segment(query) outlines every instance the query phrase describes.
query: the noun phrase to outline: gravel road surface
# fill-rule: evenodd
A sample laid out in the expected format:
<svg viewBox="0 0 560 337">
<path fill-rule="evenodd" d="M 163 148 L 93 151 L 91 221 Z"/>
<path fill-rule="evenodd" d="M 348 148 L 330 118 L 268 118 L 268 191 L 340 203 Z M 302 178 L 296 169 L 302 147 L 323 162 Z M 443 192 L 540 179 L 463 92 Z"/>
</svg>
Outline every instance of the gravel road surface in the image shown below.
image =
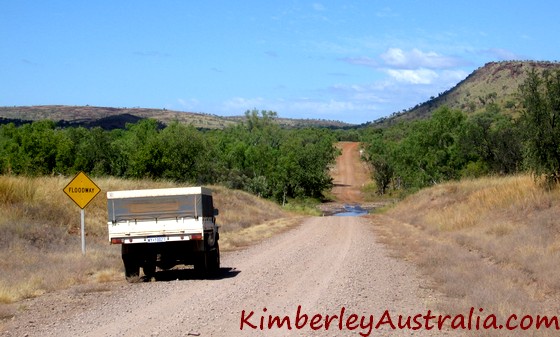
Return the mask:
<svg viewBox="0 0 560 337">
<path fill-rule="evenodd" d="M 428 309 L 434 309 L 434 293 L 423 286 L 414 268 L 405 262 L 391 257 L 385 247 L 376 241 L 375 234 L 366 219 L 355 217 L 318 217 L 308 219 L 300 226 L 241 251 L 223 254 L 221 278 L 213 280 L 198 279 L 189 269 L 182 272 L 161 272 L 158 277 L 160 281 L 129 284 L 123 281 L 95 287 L 78 287 L 20 302 L 20 313 L 5 325 L 1 336 L 361 336 L 449 336 L 456 336 L 455 332 L 400 329 L 394 330 L 386 323 L 378 330 L 368 327 L 369 316 L 374 315 L 374 325 L 388 309 L 395 325 L 399 315 L 426 314 Z M 290 330 L 286 321 L 280 328 L 277 324 L 268 329 L 268 316 L 290 317 Z M 313 326 L 316 330 L 311 327 L 312 317 L 317 314 L 323 316 Z M 352 314 L 357 315 L 358 321 L 347 325 Z M 328 314 L 331 320 L 327 330 L 325 318 Z M 261 316 L 265 318 L 262 331 L 259 326 Z M 300 308 L 299 326 L 296 321 L 298 307 Z M 361 316 L 367 318 L 360 327 Z M 304 314 L 309 315 L 305 325 Z"/>
</svg>

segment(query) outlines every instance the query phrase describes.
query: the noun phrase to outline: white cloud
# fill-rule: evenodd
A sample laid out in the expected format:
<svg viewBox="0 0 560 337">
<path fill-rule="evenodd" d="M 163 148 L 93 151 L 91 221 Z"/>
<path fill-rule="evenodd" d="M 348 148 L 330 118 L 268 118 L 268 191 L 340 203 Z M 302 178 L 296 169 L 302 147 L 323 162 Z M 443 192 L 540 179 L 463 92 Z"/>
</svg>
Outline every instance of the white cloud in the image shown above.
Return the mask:
<svg viewBox="0 0 560 337">
<path fill-rule="evenodd" d="M 429 69 L 422 68 L 418 69 L 386 69 L 387 74 L 397 81 L 406 83 L 415 84 L 430 84 L 440 76 L 434 71 Z"/>
<path fill-rule="evenodd" d="M 420 68 L 439 69 L 450 68 L 462 65 L 463 61 L 460 59 L 453 57 L 441 55 L 433 51 L 425 52 L 415 48 L 409 51 L 406 51 L 399 48 L 389 48 L 386 52 L 380 55 L 381 58 L 387 65 L 404 69 L 415 69 Z"/>
<path fill-rule="evenodd" d="M 390 48 L 390 49 L 385 52 L 386 53 L 381 54 L 381 58 L 389 65 L 396 66 L 401 66 L 399 67 L 405 66 L 407 62 L 408 62 L 403 50 L 398 48 Z"/>
<path fill-rule="evenodd" d="M 460 58 L 442 55 L 432 51 L 425 52 L 416 48 L 408 51 L 398 48 L 390 48 L 379 56 L 380 60 L 366 56 L 350 57 L 339 58 L 342 61 L 351 64 L 377 68 L 384 65 L 388 68 L 412 70 L 425 69 L 433 69 L 431 70 L 456 68 L 465 65 L 466 61 Z"/>
<path fill-rule="evenodd" d="M 347 122 L 360 123 L 377 119 L 397 111 L 402 111 L 426 100 L 430 97 L 451 88 L 466 77 L 468 73 L 462 69 L 462 61 L 431 52 L 424 52 L 418 49 L 407 51 L 397 48 L 391 48 L 379 58 L 361 57 L 349 57 L 338 59 L 347 63 L 368 67 L 374 73 L 381 73 L 382 77 L 374 76 L 378 79 L 368 83 L 349 83 L 347 78 L 340 79 L 341 83 L 308 92 L 309 97 L 285 97 L 286 92 L 278 93 L 281 97 L 275 98 L 249 98 L 235 97 L 223 103 L 223 113 L 239 115 L 249 109 L 269 110 L 276 111 L 281 117 L 298 118 L 320 118 L 342 120 Z"/>
</svg>

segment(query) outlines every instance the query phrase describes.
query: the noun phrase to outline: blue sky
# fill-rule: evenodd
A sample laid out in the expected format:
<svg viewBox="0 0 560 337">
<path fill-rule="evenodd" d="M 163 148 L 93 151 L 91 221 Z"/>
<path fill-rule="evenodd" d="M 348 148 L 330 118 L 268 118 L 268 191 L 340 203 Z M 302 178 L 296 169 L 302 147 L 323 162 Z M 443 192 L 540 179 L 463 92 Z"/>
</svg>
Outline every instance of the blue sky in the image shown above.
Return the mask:
<svg viewBox="0 0 560 337">
<path fill-rule="evenodd" d="M 224 115 L 242 115 L 247 109 L 274 110 L 282 117 L 331 119 L 354 123 L 367 122 L 416 105 L 450 88 L 487 62 L 516 59 L 558 61 L 558 42 L 560 1 L 398 1 L 143 1 L 49 1 L 3 0 L 0 4 L 0 106 L 52 104 L 159 108 Z"/>
</svg>

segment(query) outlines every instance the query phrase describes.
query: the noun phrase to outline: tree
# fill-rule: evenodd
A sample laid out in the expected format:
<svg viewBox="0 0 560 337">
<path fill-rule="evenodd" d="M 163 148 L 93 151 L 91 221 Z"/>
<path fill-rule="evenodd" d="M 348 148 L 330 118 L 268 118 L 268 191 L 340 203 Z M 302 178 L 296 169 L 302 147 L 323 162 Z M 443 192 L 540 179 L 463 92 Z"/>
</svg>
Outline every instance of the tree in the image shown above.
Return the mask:
<svg viewBox="0 0 560 337">
<path fill-rule="evenodd" d="M 204 183 L 221 183 L 230 187 L 246 190 L 262 197 L 286 201 L 287 198 L 310 197 L 319 198 L 324 190 L 331 186 L 331 179 L 328 173 L 329 166 L 334 162 L 334 137 L 332 131 L 315 129 L 294 130 L 282 129 L 274 120 L 276 112 L 254 110 L 246 112 L 246 122 L 222 130 L 200 131 L 193 127 L 175 122 L 164 128 L 155 120 L 146 119 L 134 124 L 127 124 L 125 130 L 106 131 L 100 128 L 88 129 L 84 127 L 60 129 L 51 121 L 42 121 L 17 127 L 13 124 L 0 126 L 0 173 L 38 175 L 58 173 L 71 174 L 81 170 L 96 175 L 109 175 L 128 178 L 139 178 L 170 179 L 177 182 Z"/>
<path fill-rule="evenodd" d="M 402 122 L 382 130 L 374 130 L 372 134 L 364 136 L 369 161 L 373 168 L 373 177 L 376 182 L 379 194 L 385 193 L 392 182 L 395 188 L 416 189 L 453 179 L 461 178 L 461 172 L 465 165 L 466 161 L 460 150 L 460 141 L 459 137 L 465 127 L 466 116 L 460 111 L 443 107 L 436 110 L 429 119 L 407 122 Z"/>
<path fill-rule="evenodd" d="M 392 151 L 395 175 L 402 179 L 404 187 L 420 188 L 460 177 L 460 171 L 463 166 L 464 162 L 459 150 L 458 139 L 460 132 L 464 126 L 465 116 L 462 112 L 443 107 L 435 111 L 430 119 L 413 122 L 405 131 L 405 137 L 395 145 Z"/>
<path fill-rule="evenodd" d="M 14 173 L 17 174 L 21 172 L 21 168 L 24 166 L 21 155 L 20 146 L 18 139 L 20 134 L 19 129 L 12 123 L 0 127 L 0 166 L 2 174 L 10 174 Z"/>
<path fill-rule="evenodd" d="M 165 178 L 181 182 L 188 181 L 200 183 L 204 183 L 210 180 L 211 171 L 210 158 L 207 154 L 207 147 L 202 134 L 193 127 L 173 122 L 159 133 L 157 145 L 161 153 L 161 157 L 156 172 Z"/>
<path fill-rule="evenodd" d="M 500 113 L 499 108 L 490 105 L 485 112 L 473 115 L 466 121 L 465 126 L 460 135 L 459 142 L 462 155 L 468 163 L 464 174 L 468 176 L 478 176 L 490 173 L 505 174 L 509 174 L 517 172 L 521 166 L 522 158 L 522 145 L 519 125 L 510 116 Z"/>
<path fill-rule="evenodd" d="M 113 147 L 111 145 L 111 140 L 108 132 L 99 127 L 91 129 L 80 128 L 70 128 L 66 130 L 65 135 L 70 140 L 73 145 L 71 148 L 69 143 L 60 154 L 65 161 L 68 161 L 66 152 L 70 149 L 74 152 L 74 160 L 73 171 L 84 171 L 96 175 L 113 174 L 112 170 L 112 166 L 114 155 Z"/>
<path fill-rule="evenodd" d="M 383 139 L 383 130 L 377 130 L 368 140 L 366 149 L 367 153 L 367 158 L 372 167 L 372 175 L 379 195 L 384 195 L 387 191 L 393 178 L 394 172 L 393 166 L 391 163 L 391 158 L 389 155 L 390 151 L 389 147 L 391 146 L 388 142 Z"/>
<path fill-rule="evenodd" d="M 540 75 L 533 69 L 528 72 L 528 76 L 519 89 L 524 110 L 522 116 L 525 130 L 526 150 L 525 158 L 527 166 L 537 178 L 543 177 L 546 185 L 549 189 L 560 182 L 560 68 L 553 71 L 546 70 Z"/>
<path fill-rule="evenodd" d="M 329 166 L 333 164 L 336 158 L 336 148 L 333 146 L 334 138 L 333 134 L 325 130 L 309 129 L 304 129 L 300 130 L 295 130 L 285 131 L 282 144 L 279 151 L 278 163 L 272 177 L 274 189 L 274 194 L 277 200 L 285 203 L 287 197 L 293 198 L 304 197 L 323 198 L 322 192 L 332 187 L 332 179 L 329 174 Z"/>
<path fill-rule="evenodd" d="M 15 169 L 13 173 L 32 175 L 36 175 L 53 174 L 56 167 L 57 149 L 58 140 L 56 134 L 55 123 L 49 120 L 43 120 L 24 125 L 18 128 L 14 134 L 12 139 L 17 146 L 11 148 L 13 154 L 17 153 L 18 158 L 13 158 L 14 160 L 10 165 Z"/>
<path fill-rule="evenodd" d="M 126 132 L 122 136 L 112 143 L 124 157 L 123 160 L 128 164 L 124 173 L 124 177 L 137 178 L 152 177 L 150 178 L 161 177 L 162 172 L 158 170 L 161 153 L 157 143 L 158 139 L 158 132 L 159 126 L 157 121 L 152 119 L 146 119 L 134 124 L 127 124 Z"/>
</svg>

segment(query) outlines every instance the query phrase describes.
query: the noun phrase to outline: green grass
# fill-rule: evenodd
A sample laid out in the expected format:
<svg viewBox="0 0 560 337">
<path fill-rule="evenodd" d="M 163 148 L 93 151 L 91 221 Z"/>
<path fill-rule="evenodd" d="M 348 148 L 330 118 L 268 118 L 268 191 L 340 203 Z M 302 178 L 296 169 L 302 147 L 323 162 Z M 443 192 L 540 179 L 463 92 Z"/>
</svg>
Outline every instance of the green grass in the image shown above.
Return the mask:
<svg viewBox="0 0 560 337">
<path fill-rule="evenodd" d="M 287 204 L 284 205 L 283 208 L 286 211 L 302 215 L 315 216 L 320 216 L 322 213 L 317 207 L 321 202 L 318 200 L 310 198 L 303 199 L 290 199 Z"/>
</svg>

